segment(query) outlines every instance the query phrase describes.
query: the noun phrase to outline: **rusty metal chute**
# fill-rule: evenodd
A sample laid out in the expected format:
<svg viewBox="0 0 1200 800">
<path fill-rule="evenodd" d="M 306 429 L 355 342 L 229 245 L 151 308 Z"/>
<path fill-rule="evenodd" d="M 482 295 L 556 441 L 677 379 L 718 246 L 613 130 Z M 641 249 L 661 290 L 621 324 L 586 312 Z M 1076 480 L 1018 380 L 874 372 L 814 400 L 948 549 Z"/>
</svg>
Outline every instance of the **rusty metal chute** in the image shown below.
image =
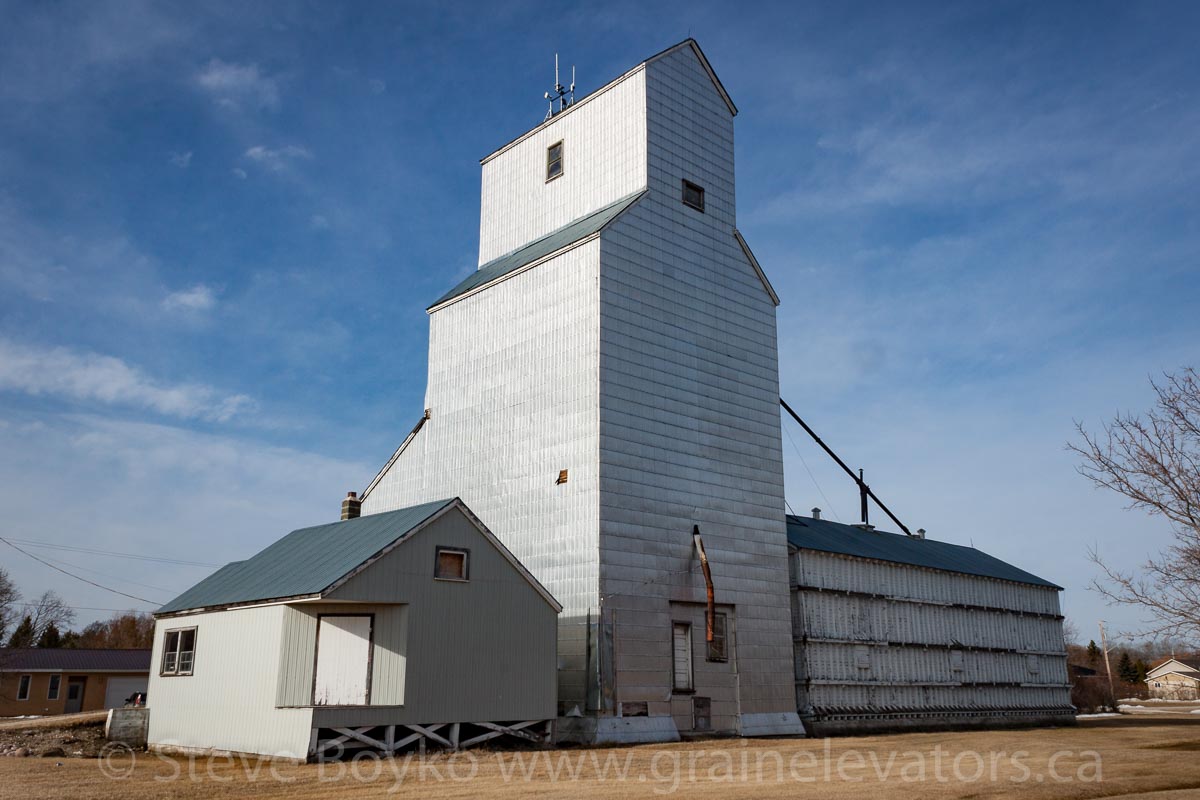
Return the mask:
<svg viewBox="0 0 1200 800">
<path fill-rule="evenodd" d="M 706 585 L 706 642 L 712 643 L 714 639 L 715 606 L 714 589 L 710 567 L 699 530 L 698 525 L 694 525 L 693 532 L 693 542 L 698 554 Z"/>
</svg>

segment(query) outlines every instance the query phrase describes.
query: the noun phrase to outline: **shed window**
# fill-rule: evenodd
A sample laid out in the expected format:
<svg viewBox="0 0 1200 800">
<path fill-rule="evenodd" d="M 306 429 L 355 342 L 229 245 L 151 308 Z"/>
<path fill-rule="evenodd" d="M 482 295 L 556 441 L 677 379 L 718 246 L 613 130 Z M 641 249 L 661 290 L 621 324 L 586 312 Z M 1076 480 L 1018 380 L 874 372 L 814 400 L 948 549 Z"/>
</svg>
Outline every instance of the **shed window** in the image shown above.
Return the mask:
<svg viewBox="0 0 1200 800">
<path fill-rule="evenodd" d="M 464 581 L 468 580 L 468 551 L 461 549 L 438 547 L 436 552 L 435 573 L 435 578 L 445 580 L 453 580 Z"/>
<path fill-rule="evenodd" d="M 29 699 L 32 676 L 30 675 L 20 675 L 19 682 L 16 700 L 24 701 Z"/>
<path fill-rule="evenodd" d="M 561 176 L 564 170 L 564 144 L 562 140 L 551 145 L 547 148 L 546 167 L 546 180 L 547 182 Z"/>
<path fill-rule="evenodd" d="M 193 670 L 196 636 L 196 627 L 184 629 L 168 630 L 165 634 L 161 675 L 191 675 Z"/>
<path fill-rule="evenodd" d="M 723 662 L 728 660 L 727 639 L 727 615 L 722 613 L 715 613 L 713 620 L 713 640 L 707 643 L 707 661 Z"/>
<path fill-rule="evenodd" d="M 673 687 L 676 692 L 693 692 L 691 634 L 691 626 L 686 623 L 673 623 Z"/>
<path fill-rule="evenodd" d="M 705 190 L 696 184 L 684 179 L 682 182 L 682 199 L 683 203 L 701 212 L 705 211 Z"/>
<path fill-rule="evenodd" d="M 48 700 L 56 700 L 60 698 L 61 675 L 51 675 L 49 678 L 47 697 Z"/>
</svg>

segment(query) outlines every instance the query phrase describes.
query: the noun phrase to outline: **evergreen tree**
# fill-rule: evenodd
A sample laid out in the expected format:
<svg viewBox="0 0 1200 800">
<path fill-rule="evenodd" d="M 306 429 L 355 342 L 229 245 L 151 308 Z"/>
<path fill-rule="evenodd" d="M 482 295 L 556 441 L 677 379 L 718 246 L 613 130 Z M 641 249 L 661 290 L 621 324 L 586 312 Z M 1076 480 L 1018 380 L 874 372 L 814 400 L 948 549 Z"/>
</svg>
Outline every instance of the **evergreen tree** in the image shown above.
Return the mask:
<svg viewBox="0 0 1200 800">
<path fill-rule="evenodd" d="M 62 637 L 56 624 L 50 622 L 42 633 L 37 642 L 36 646 L 40 648 L 58 648 L 62 647 Z"/>
<path fill-rule="evenodd" d="M 1124 683 L 1138 683 L 1138 671 L 1133 661 L 1128 652 L 1123 652 L 1118 663 L 1117 672 L 1117 678 Z"/>
<path fill-rule="evenodd" d="M 1149 664 L 1140 658 L 1135 662 L 1135 666 L 1138 677 L 1138 682 L 1143 683 L 1146 681 L 1147 674 L 1150 668 Z"/>
<path fill-rule="evenodd" d="M 24 648 L 33 647 L 35 643 L 35 639 L 36 633 L 31 616 L 26 615 L 21 622 L 13 632 L 8 643 L 8 647 Z"/>
<path fill-rule="evenodd" d="M 1094 640 L 1090 640 L 1087 649 L 1087 657 L 1089 665 L 1094 667 L 1097 663 L 1100 656 L 1100 652 L 1099 648 Z"/>
</svg>

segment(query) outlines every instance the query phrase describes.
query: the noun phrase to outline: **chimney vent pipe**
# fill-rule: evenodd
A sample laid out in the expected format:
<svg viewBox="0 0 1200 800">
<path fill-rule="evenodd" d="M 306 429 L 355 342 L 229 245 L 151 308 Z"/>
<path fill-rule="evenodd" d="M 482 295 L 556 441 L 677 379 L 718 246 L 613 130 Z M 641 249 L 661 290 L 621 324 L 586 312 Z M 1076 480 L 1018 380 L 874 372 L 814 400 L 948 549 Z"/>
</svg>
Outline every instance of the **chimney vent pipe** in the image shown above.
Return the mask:
<svg viewBox="0 0 1200 800">
<path fill-rule="evenodd" d="M 821 520 L 821 509 L 818 507 L 814 507 L 811 510 L 812 519 L 816 520 Z"/>
</svg>

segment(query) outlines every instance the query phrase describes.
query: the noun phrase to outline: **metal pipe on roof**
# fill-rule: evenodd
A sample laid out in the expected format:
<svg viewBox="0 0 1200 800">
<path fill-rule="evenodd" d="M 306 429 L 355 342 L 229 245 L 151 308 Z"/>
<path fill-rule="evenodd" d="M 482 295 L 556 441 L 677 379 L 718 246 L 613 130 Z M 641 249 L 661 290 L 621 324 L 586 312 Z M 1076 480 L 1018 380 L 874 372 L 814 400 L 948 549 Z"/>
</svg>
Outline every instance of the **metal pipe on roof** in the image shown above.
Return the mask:
<svg viewBox="0 0 1200 800">
<path fill-rule="evenodd" d="M 816 442 L 856 483 L 859 489 L 862 500 L 862 509 L 863 523 L 867 524 L 867 503 L 866 498 L 870 497 L 891 519 L 906 535 L 913 536 L 911 532 L 865 483 L 861 474 L 856 474 L 798 415 L 781 396 L 780 403 L 783 408 Z"/>
</svg>

